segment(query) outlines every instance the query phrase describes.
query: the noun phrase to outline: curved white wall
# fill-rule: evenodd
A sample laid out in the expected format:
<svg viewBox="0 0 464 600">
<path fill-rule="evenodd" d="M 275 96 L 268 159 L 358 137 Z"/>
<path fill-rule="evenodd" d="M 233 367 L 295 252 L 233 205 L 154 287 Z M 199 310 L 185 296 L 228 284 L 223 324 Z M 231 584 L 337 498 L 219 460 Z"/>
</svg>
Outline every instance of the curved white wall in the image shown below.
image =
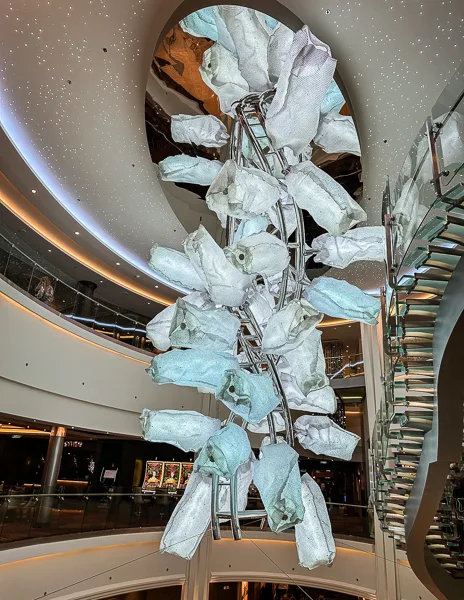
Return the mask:
<svg viewBox="0 0 464 600">
<path fill-rule="evenodd" d="M 0 411 L 8 414 L 81 428 L 140 436 L 139 414 L 143 408 L 178 408 L 202 410 L 203 397 L 194 389 L 168 385 L 156 386 L 145 371 L 150 361 L 150 356 L 92 332 L 60 316 L 0 279 Z"/>
</svg>

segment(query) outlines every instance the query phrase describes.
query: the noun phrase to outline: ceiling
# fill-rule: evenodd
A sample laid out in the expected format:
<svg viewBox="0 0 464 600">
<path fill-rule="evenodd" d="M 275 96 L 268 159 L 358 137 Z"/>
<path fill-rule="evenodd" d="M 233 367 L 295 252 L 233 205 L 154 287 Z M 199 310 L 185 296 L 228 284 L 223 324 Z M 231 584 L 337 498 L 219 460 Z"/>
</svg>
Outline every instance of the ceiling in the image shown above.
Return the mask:
<svg viewBox="0 0 464 600">
<path fill-rule="evenodd" d="M 177 216 L 187 202 L 185 194 L 171 205 L 168 196 L 178 193 L 173 187 L 165 194 L 149 155 L 146 139 L 144 117 L 145 92 L 154 48 L 170 27 L 192 11 L 212 3 L 191 1 L 128 0 L 37 0 L 14 0 L 4 4 L 0 42 L 1 70 L 0 115 L 4 132 L 0 136 L 0 168 L 20 192 L 67 236 L 76 238 L 81 246 L 127 277 L 143 276 L 147 286 L 156 284 L 145 262 L 153 242 L 179 249 L 187 232 Z M 361 142 L 365 196 L 363 202 L 370 224 L 380 223 L 381 196 L 386 175 L 395 176 L 420 125 L 463 56 L 464 8 L 463 0 L 348 0 L 342 3 L 331 0 L 286 0 L 283 4 L 273 0 L 250 0 L 244 4 L 267 13 L 296 29 L 303 21 L 330 46 L 338 62 L 338 80 L 349 101 Z M 383 270 L 360 263 L 343 272 L 343 276 L 367 289 L 377 287 Z M 197 112 L 195 107 L 182 100 L 176 93 L 150 80 L 148 87 L 158 86 L 165 111 Z M 160 285 L 160 292 L 172 297 L 172 290 Z M 195 205 L 191 210 L 191 225 L 195 220 Z"/>
</svg>

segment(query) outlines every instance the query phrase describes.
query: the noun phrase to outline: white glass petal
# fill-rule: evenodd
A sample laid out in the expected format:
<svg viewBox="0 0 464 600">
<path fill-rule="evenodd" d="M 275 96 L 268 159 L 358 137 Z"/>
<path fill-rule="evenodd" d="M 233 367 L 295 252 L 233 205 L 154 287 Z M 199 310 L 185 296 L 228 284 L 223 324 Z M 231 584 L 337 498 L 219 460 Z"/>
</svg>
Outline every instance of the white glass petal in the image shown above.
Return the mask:
<svg viewBox="0 0 464 600">
<path fill-rule="evenodd" d="M 292 45 L 294 35 L 293 31 L 281 23 L 278 24 L 270 36 L 267 52 L 268 64 L 268 71 L 269 79 L 274 83 L 276 83 L 280 75 L 283 65 Z"/>
<path fill-rule="evenodd" d="M 219 308 L 200 308 L 193 305 L 183 299 L 179 298 L 176 303 L 176 309 L 173 317 L 169 334 L 172 345 L 188 348 L 201 348 L 216 351 L 231 351 L 237 339 L 237 333 L 240 326 L 240 320 L 225 309 Z"/>
<path fill-rule="evenodd" d="M 216 391 L 216 398 L 222 401 L 231 411 L 240 416 L 249 423 L 258 423 L 280 404 L 280 399 L 275 393 L 272 379 L 268 373 L 254 374 L 238 369 L 225 372 L 223 378 Z"/>
<path fill-rule="evenodd" d="M 272 315 L 275 307 L 275 301 L 269 290 L 266 280 L 265 283 L 256 285 L 249 293 L 248 300 L 248 306 L 258 325 L 264 325 Z"/>
<path fill-rule="evenodd" d="M 305 337 L 303 343 L 296 349 L 286 353 L 285 356 L 296 378 L 297 384 L 305 396 L 314 391 L 326 387 L 329 383 L 326 373 L 326 367 L 321 340 L 321 331 L 314 329 Z"/>
<path fill-rule="evenodd" d="M 285 243 L 275 236 L 265 232 L 261 232 L 242 239 L 231 246 L 225 248 L 224 252 L 229 261 L 244 273 L 253 274 L 260 274 L 264 276 L 271 276 L 281 272 L 288 266 L 290 259 L 289 253 Z"/>
<path fill-rule="evenodd" d="M 211 436 L 204 445 L 194 464 L 194 470 L 206 473 L 216 474 L 220 476 L 228 479 L 237 472 L 238 467 L 248 461 L 251 451 L 250 443 L 246 432 L 240 427 L 234 423 L 230 423 Z"/>
<path fill-rule="evenodd" d="M 279 198 L 281 187 L 278 180 L 265 172 L 258 169 L 238 166 L 233 160 L 227 160 L 224 166 L 211 185 L 206 195 L 206 201 L 209 208 L 218 214 L 222 214 L 247 219 L 265 213 Z"/>
<path fill-rule="evenodd" d="M 334 74 L 336 62 L 331 56 L 329 47 L 315 37 L 310 31 L 309 27 L 305 26 L 294 34 L 292 43 L 282 66 L 279 78 L 276 85 L 276 92 L 267 112 L 266 117 L 266 128 L 269 136 L 277 148 L 288 146 L 297 154 L 301 153 L 313 139 L 318 127 L 321 105 Z"/>
<path fill-rule="evenodd" d="M 247 219 L 243 219 L 238 226 L 234 236 L 235 243 L 245 237 L 258 233 L 265 231 L 269 225 L 269 221 L 267 217 L 262 215 Z"/>
<path fill-rule="evenodd" d="M 287 236 L 289 236 L 296 230 L 297 226 L 297 221 L 295 208 L 292 202 L 291 204 L 282 204 L 281 207 Z M 281 222 L 278 215 L 278 211 L 277 204 L 268 210 L 267 213 L 272 224 L 278 229 L 282 232 Z"/>
<path fill-rule="evenodd" d="M 267 278 L 267 281 L 269 286 L 269 290 L 273 295 L 277 296 L 280 294 L 282 285 L 282 272 Z M 294 293 L 296 289 L 296 283 L 293 275 L 289 274 L 287 282 L 286 296 L 290 295 Z"/>
<path fill-rule="evenodd" d="M 345 103 L 344 97 L 335 81 L 332 81 L 324 97 L 321 107 L 321 116 L 333 111 L 339 112 L 342 107 Z"/>
<path fill-rule="evenodd" d="M 189 235 L 184 242 L 184 249 L 191 262 L 201 279 L 211 298 L 215 303 L 227 306 L 241 306 L 245 299 L 253 277 L 244 274 L 228 261 L 223 251 L 201 224 L 198 230 Z"/>
<path fill-rule="evenodd" d="M 171 116 L 171 131 L 172 137 L 175 142 L 192 144 L 215 148 L 220 147 L 227 143 L 229 137 L 225 125 L 216 117 L 212 115 L 192 115 L 180 114 Z"/>
<path fill-rule="evenodd" d="M 219 12 L 222 17 L 235 46 L 238 59 L 238 65 L 242 75 L 249 85 L 250 92 L 261 92 L 271 88 L 267 72 L 267 49 L 269 38 L 268 30 L 261 22 L 256 12 L 250 8 L 233 6 L 223 6 L 219 6 Z"/>
<path fill-rule="evenodd" d="M 150 254 L 149 267 L 156 273 L 174 284 L 183 286 L 189 289 L 204 291 L 205 287 L 188 257 L 183 253 L 172 249 L 159 246 L 155 244 L 152 248 Z"/>
<path fill-rule="evenodd" d="M 372 325 L 376 325 L 378 316 L 380 311 L 380 300 L 365 293 L 357 287 L 343 280 L 338 280 L 328 277 L 320 277 L 312 280 L 311 285 L 307 286 L 304 291 L 304 296 L 314 308 L 330 316 L 354 320 Z"/>
<path fill-rule="evenodd" d="M 300 566 L 311 569 L 326 565 L 331 565 L 335 557 L 336 549 L 325 499 L 319 486 L 306 472 L 302 477 L 302 499 L 305 510 L 303 521 L 295 526 L 295 537 Z"/>
<path fill-rule="evenodd" d="M 311 245 L 313 250 L 317 251 L 314 260 L 330 266 L 342 269 L 355 262 L 360 261 L 371 261 L 382 262 L 385 260 L 386 250 L 385 227 L 381 226 L 370 226 L 366 227 L 361 227 L 351 230 L 340 236 L 332 236 L 329 234 L 323 234 L 314 239 Z"/>
<path fill-rule="evenodd" d="M 200 9 L 190 14 L 179 22 L 182 30 L 196 37 L 204 37 L 217 42 L 218 32 L 215 20 L 214 9 L 216 7 L 209 7 Z"/>
<path fill-rule="evenodd" d="M 155 316 L 146 326 L 147 336 L 153 343 L 154 347 L 162 351 L 168 350 L 172 346 L 170 339 L 169 334 L 173 317 L 176 310 L 176 305 L 172 304 Z"/>
<path fill-rule="evenodd" d="M 266 446 L 271 444 L 271 439 L 269 436 L 265 436 L 262 441 L 261 444 L 259 454 L 259 459 L 261 459 L 263 455 L 262 454 L 262 448 Z M 286 443 L 286 440 L 281 436 L 276 436 L 276 443 L 278 444 L 282 443 Z"/>
<path fill-rule="evenodd" d="M 195 411 L 183 410 L 155 410 L 143 409 L 140 419 L 144 439 L 151 442 L 171 444 L 186 452 L 196 452 L 200 450 L 211 435 L 220 429 L 221 423 L 219 419 L 209 417 Z"/>
<path fill-rule="evenodd" d="M 290 301 L 287 306 L 282 309 L 271 317 L 264 332 L 262 342 L 262 348 L 265 353 L 278 355 L 285 354 L 289 351 L 296 349 L 304 340 L 305 336 L 309 334 L 317 325 L 322 320 L 323 315 L 316 310 L 306 301 L 304 299 Z"/>
<path fill-rule="evenodd" d="M 176 506 L 163 534 L 160 544 L 160 552 L 166 552 L 177 555 L 185 559 L 191 559 L 195 553 L 204 535 L 210 524 L 211 514 L 212 480 L 211 476 L 200 473 L 192 473 L 182 497 Z"/>
<path fill-rule="evenodd" d="M 245 510 L 248 502 L 248 493 L 252 480 L 254 472 L 254 464 L 256 460 L 254 454 L 251 453 L 250 457 L 246 462 L 239 466 L 236 473 L 237 481 L 237 510 L 240 512 Z M 230 485 L 221 485 L 219 489 L 218 508 L 218 512 L 226 512 L 230 511 Z M 227 480 L 222 477 L 221 482 L 226 482 Z M 229 520 L 227 519 L 221 519 L 221 523 Z"/>
<path fill-rule="evenodd" d="M 344 188 L 334 179 L 310 161 L 306 161 L 291 167 L 286 177 L 286 181 L 289 192 L 299 207 L 308 211 L 317 223 L 331 234 L 336 235 L 342 234 L 355 225 L 366 220 L 367 216 L 363 209 L 355 202 Z"/>
<path fill-rule="evenodd" d="M 188 350 L 176 349 L 154 357 L 147 371 L 155 383 L 162 384 L 173 384 L 184 386 L 207 388 L 212 391 L 217 388 L 225 371 L 229 369 L 239 369 L 237 358 L 228 353 L 214 352 L 207 350 L 200 350 L 196 349 Z"/>
<path fill-rule="evenodd" d="M 205 84 L 216 93 L 219 99 L 221 111 L 227 114 L 233 115 L 233 104 L 249 93 L 249 87 L 247 82 L 242 75 L 239 69 L 237 57 L 218 42 L 204 52 L 202 64 L 199 68 L 200 74 Z"/>
<path fill-rule="evenodd" d="M 322 454 L 328 456 L 345 460 L 351 460 L 353 452 L 360 439 L 360 437 L 353 433 L 341 428 L 327 416 L 320 416 L 304 415 L 295 420 L 294 429 L 295 435 L 302 447 L 309 450 L 318 455 Z"/>
<path fill-rule="evenodd" d="M 255 424 L 248 424 L 247 428 L 250 432 L 254 433 L 263 434 L 269 434 L 269 428 L 268 419 L 267 417 Z M 285 425 L 284 420 L 281 414 L 275 411 L 272 415 L 276 432 L 285 431 Z"/>
<path fill-rule="evenodd" d="M 262 500 L 268 515 L 268 522 L 271 530 L 277 533 L 289 528 L 302 521 L 304 516 L 304 509 L 302 498 L 301 482 L 298 463 L 298 454 L 286 443 L 266 445 L 261 448 L 262 458 L 255 463 L 254 482 L 259 491 Z"/>
<path fill-rule="evenodd" d="M 358 135 L 351 116 L 340 115 L 337 111 L 333 111 L 322 116 L 319 125 L 314 141 L 319 146 L 327 153 L 350 153 L 359 156 L 361 155 Z"/>
<path fill-rule="evenodd" d="M 158 163 L 161 180 L 165 181 L 191 183 L 199 185 L 208 186 L 211 184 L 223 166 L 223 162 L 216 160 L 211 160 L 200 157 L 195 157 L 183 154 L 173 156 L 169 156 Z"/>
</svg>

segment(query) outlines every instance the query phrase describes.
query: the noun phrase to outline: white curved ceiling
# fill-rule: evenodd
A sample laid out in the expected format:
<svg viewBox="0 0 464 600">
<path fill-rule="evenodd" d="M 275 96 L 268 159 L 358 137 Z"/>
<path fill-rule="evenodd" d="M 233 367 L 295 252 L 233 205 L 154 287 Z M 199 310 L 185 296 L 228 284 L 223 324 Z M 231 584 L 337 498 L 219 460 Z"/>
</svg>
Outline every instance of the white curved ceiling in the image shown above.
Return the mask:
<svg viewBox="0 0 464 600">
<path fill-rule="evenodd" d="M 152 242 L 179 248 L 186 233 L 166 199 L 156 175 L 146 144 L 144 117 L 144 96 L 153 50 L 169 18 L 171 23 L 210 2 L 143 0 L 39 0 L 33 3 L 23 0 L 13 0 L 3 8 L 0 42 L 2 84 L 0 112 L 3 128 L 43 185 L 39 185 L 4 139 L 0 141 L 3 171 L 38 208 L 71 236 L 79 229 L 79 243 L 114 266 L 116 262 L 125 275 L 147 270 L 146 261 Z M 379 222 L 381 196 L 386 174 L 395 175 L 423 119 L 463 57 L 464 3 L 460 0 L 348 0 L 342 3 L 334 0 L 287 0 L 281 4 L 273 0 L 250 0 L 247 4 L 290 24 L 288 10 L 310 26 L 317 36 L 330 45 L 358 127 L 362 150 L 365 191 L 364 204 L 371 225 Z M 347 273 L 365 287 L 371 286 L 371 271 L 362 265 Z"/>
</svg>

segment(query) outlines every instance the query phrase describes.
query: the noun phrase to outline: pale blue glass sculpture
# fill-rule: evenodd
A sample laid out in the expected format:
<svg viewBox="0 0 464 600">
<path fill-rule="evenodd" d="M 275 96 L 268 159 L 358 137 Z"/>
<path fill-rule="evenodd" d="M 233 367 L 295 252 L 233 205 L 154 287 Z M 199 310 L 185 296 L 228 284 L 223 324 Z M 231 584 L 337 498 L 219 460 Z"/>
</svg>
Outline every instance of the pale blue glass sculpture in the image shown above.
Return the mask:
<svg viewBox="0 0 464 600">
<path fill-rule="evenodd" d="M 290 259 L 289 253 L 285 243 L 275 236 L 265 232 L 261 232 L 242 239 L 231 246 L 225 248 L 224 252 L 229 261 L 233 264 L 241 271 L 248 274 L 260 274 L 265 277 L 274 275 L 281 272 L 288 266 Z"/>
<path fill-rule="evenodd" d="M 240 326 L 240 319 L 223 308 L 199 308 L 182 299 L 178 299 L 176 303 L 176 309 L 173 317 L 169 334 L 172 345 L 188 348 L 205 349 L 220 352 L 232 351 L 237 338 L 237 333 Z"/>
<path fill-rule="evenodd" d="M 262 325 L 268 322 L 274 311 L 275 301 L 269 290 L 266 280 L 265 283 L 256 285 L 249 293 L 247 300 L 249 308 L 258 325 Z"/>
<path fill-rule="evenodd" d="M 238 60 L 238 66 L 242 75 L 249 85 L 250 92 L 262 92 L 272 88 L 268 76 L 267 48 L 269 39 L 269 33 L 265 24 L 261 22 L 256 11 L 246 7 L 220 5 L 219 11 L 234 43 Z"/>
<path fill-rule="evenodd" d="M 309 27 L 305 26 L 295 33 L 292 43 L 281 68 L 280 75 L 276 85 L 276 92 L 267 112 L 266 117 L 266 128 L 269 136 L 277 148 L 289 147 L 297 154 L 301 153 L 309 145 L 317 131 L 320 114 L 320 107 L 331 82 L 335 71 L 336 61 L 331 56 L 330 48 L 311 33 Z"/>
<path fill-rule="evenodd" d="M 343 280 L 338 280 L 328 277 L 320 277 L 314 279 L 311 284 L 305 288 L 304 295 L 311 305 L 318 310 L 330 316 L 335 317 L 363 322 L 372 325 L 376 325 L 378 316 L 380 311 L 380 300 L 365 293 L 355 286 Z"/>
<path fill-rule="evenodd" d="M 236 242 L 248 236 L 265 231 L 269 225 L 269 221 L 265 215 L 260 215 L 249 219 L 243 219 L 238 226 L 234 236 L 234 241 Z"/>
<path fill-rule="evenodd" d="M 262 458 L 255 463 L 254 483 L 258 489 L 268 515 L 268 522 L 272 531 L 278 533 L 292 527 L 303 520 L 304 512 L 301 483 L 298 461 L 298 453 L 285 443 L 267 445 L 261 448 Z"/>
<path fill-rule="evenodd" d="M 297 385 L 305 396 L 311 392 L 327 386 L 329 383 L 326 373 L 326 367 L 321 340 L 321 331 L 314 328 L 305 338 L 302 344 L 296 349 L 286 353 L 285 357 L 289 364 L 296 379 Z"/>
<path fill-rule="evenodd" d="M 325 499 L 319 486 L 306 472 L 302 477 L 302 498 L 305 511 L 303 521 L 295 526 L 295 534 L 298 557 L 300 566 L 310 569 L 332 564 L 336 553 L 335 543 L 332 532 L 331 523 L 328 513 Z"/>
<path fill-rule="evenodd" d="M 246 462 L 239 466 L 236 472 L 237 482 L 237 508 L 238 512 L 244 511 L 248 503 L 248 492 L 253 478 L 255 457 L 252 451 L 250 457 Z M 221 485 L 219 489 L 218 508 L 218 512 L 229 512 L 231 508 L 230 499 L 230 485 Z M 225 483 L 228 481 L 224 478 L 220 478 L 220 483 Z M 220 522 L 225 522 L 230 519 L 221 519 Z"/>
<path fill-rule="evenodd" d="M 319 323 L 323 319 L 323 314 L 314 309 L 305 299 L 290 301 L 287 306 L 270 317 L 262 339 L 262 348 L 264 352 L 268 354 L 281 355 L 297 348 L 304 340 L 305 336 L 309 334 Z"/>
<path fill-rule="evenodd" d="M 184 154 L 169 156 L 158 163 L 161 180 L 165 181 L 189 183 L 206 186 L 211 184 L 223 166 L 223 163 L 217 160 L 211 160 L 200 157 L 195 157 Z"/>
<path fill-rule="evenodd" d="M 341 108 L 345 104 L 345 100 L 343 95 L 341 91 L 335 81 L 332 81 L 327 90 L 322 103 L 320 111 L 322 116 L 326 114 L 333 111 L 340 112 Z"/>
<path fill-rule="evenodd" d="M 238 166 L 234 160 L 227 160 L 222 169 L 212 183 L 206 195 L 206 201 L 209 208 L 218 214 L 223 214 L 243 219 L 248 219 L 264 213 L 279 200 L 281 187 L 279 181 L 274 177 L 263 171 L 255 168 Z"/>
<path fill-rule="evenodd" d="M 363 222 L 367 219 L 366 213 L 339 183 L 329 175 L 310 161 L 306 161 L 291 167 L 286 176 L 286 182 L 289 192 L 299 207 L 308 211 L 317 223 L 332 235 L 341 235 L 356 224 Z"/>
<path fill-rule="evenodd" d="M 215 390 L 219 384 L 223 375 L 226 370 L 239 368 L 237 359 L 230 354 L 198 349 L 184 350 L 176 349 L 154 357 L 147 372 L 157 384 L 173 384 L 184 386 L 200 387 L 206 389 Z"/>
<path fill-rule="evenodd" d="M 217 42 L 218 36 L 218 32 L 215 20 L 214 7 L 208 7 L 206 8 L 200 9 L 188 15 L 188 16 L 181 20 L 179 24 L 184 31 L 196 37 L 204 37 Z"/>
<path fill-rule="evenodd" d="M 326 416 L 303 415 L 296 420 L 294 424 L 294 430 L 297 438 L 302 447 L 309 450 L 318 455 L 324 455 L 345 460 L 351 460 L 353 452 L 360 439 L 357 435 L 342 428 Z"/>
<path fill-rule="evenodd" d="M 287 236 L 289 236 L 296 230 L 297 226 L 296 210 L 293 201 L 289 195 L 287 194 L 289 201 L 283 203 L 281 195 L 281 209 L 286 232 Z M 283 229 L 281 221 L 278 212 L 277 205 L 276 205 L 267 210 L 267 214 L 272 224 L 280 231 Z"/>
<path fill-rule="evenodd" d="M 313 239 L 311 246 L 316 252 L 314 260 L 330 266 L 342 269 L 357 261 L 370 261 L 383 262 L 386 258 L 386 243 L 385 228 L 382 226 L 370 226 L 366 227 L 361 227 L 351 230 L 340 236 L 332 236 L 329 234 L 323 234 Z"/>
<path fill-rule="evenodd" d="M 225 372 L 223 378 L 216 391 L 216 398 L 220 400 L 233 412 L 237 414 L 250 423 L 257 423 L 263 419 L 273 410 L 277 407 L 280 402 L 280 398 L 275 394 L 272 378 L 266 373 L 252 374 L 237 368 L 237 370 L 230 370 Z"/>
<path fill-rule="evenodd" d="M 195 411 L 183 410 L 154 410 L 144 409 L 140 417 L 144 439 L 151 442 L 170 444 L 179 448 L 185 452 L 196 452 L 200 450 L 211 435 L 220 429 L 221 423 L 219 419 L 209 417 Z"/>
<path fill-rule="evenodd" d="M 212 115 L 191 115 L 179 114 L 171 116 L 171 131 L 172 137 L 175 142 L 191 144 L 212 148 L 221 147 L 228 142 L 229 137 L 225 125 L 216 117 Z"/>
<path fill-rule="evenodd" d="M 155 316 L 146 326 L 147 337 L 152 341 L 154 347 L 162 351 L 166 351 L 171 347 L 171 343 L 169 335 L 172 319 L 176 309 L 176 305 L 172 304 Z"/>
<path fill-rule="evenodd" d="M 252 277 L 241 272 L 227 259 L 223 250 L 201 224 L 198 230 L 189 235 L 184 242 L 184 249 L 191 262 L 201 279 L 211 298 L 215 303 L 227 306 L 240 306 L 244 303 L 247 293 L 252 281 Z"/>
<path fill-rule="evenodd" d="M 216 43 L 204 52 L 202 64 L 199 68 L 200 74 L 205 84 L 216 93 L 219 99 L 221 111 L 232 116 L 234 113 L 233 104 L 249 93 L 249 85 L 240 72 L 237 57 L 225 47 L 219 43 Z"/>
<path fill-rule="evenodd" d="M 155 244 L 152 248 L 149 262 L 149 266 L 154 272 L 173 283 L 194 290 L 204 291 L 205 287 L 195 269 L 186 255 L 173 249 L 161 247 Z"/>
<path fill-rule="evenodd" d="M 210 524 L 211 518 L 212 476 L 193 472 L 190 477 L 183 495 L 177 504 L 165 529 L 160 544 L 160 552 L 165 552 L 176 555 L 189 560 L 193 557 L 204 535 Z"/>
<path fill-rule="evenodd" d="M 349 153 L 358 156 L 361 154 L 358 135 L 352 117 L 338 114 L 338 111 L 333 111 L 321 116 L 318 129 L 313 142 L 320 147 L 327 153 Z"/>
<path fill-rule="evenodd" d="M 255 424 L 249 423 L 247 427 L 248 431 L 253 433 L 264 434 L 268 434 L 270 433 L 269 429 L 268 416 L 263 419 Z M 273 412 L 272 415 L 273 420 L 275 429 L 276 432 L 280 432 L 285 430 L 285 423 L 281 413 L 279 412 Z"/>
<path fill-rule="evenodd" d="M 211 436 L 206 442 L 194 464 L 194 471 L 219 475 L 221 477 L 228 479 L 235 474 L 239 466 L 245 463 L 249 459 L 251 451 L 250 443 L 246 432 L 240 427 L 234 423 L 230 423 Z"/>
<path fill-rule="evenodd" d="M 271 34 L 267 50 L 268 58 L 268 71 L 269 77 L 272 83 L 276 83 L 279 77 L 285 60 L 290 50 L 293 40 L 294 35 L 293 31 L 281 23 L 278 23 Z"/>
<path fill-rule="evenodd" d="M 333 389 L 328 385 L 309 392 L 306 396 L 298 385 L 297 380 L 288 362 L 284 357 L 280 357 L 277 366 L 285 395 L 290 409 L 302 411 L 326 414 L 330 414 L 335 412 L 337 407 L 336 397 Z"/>
</svg>

